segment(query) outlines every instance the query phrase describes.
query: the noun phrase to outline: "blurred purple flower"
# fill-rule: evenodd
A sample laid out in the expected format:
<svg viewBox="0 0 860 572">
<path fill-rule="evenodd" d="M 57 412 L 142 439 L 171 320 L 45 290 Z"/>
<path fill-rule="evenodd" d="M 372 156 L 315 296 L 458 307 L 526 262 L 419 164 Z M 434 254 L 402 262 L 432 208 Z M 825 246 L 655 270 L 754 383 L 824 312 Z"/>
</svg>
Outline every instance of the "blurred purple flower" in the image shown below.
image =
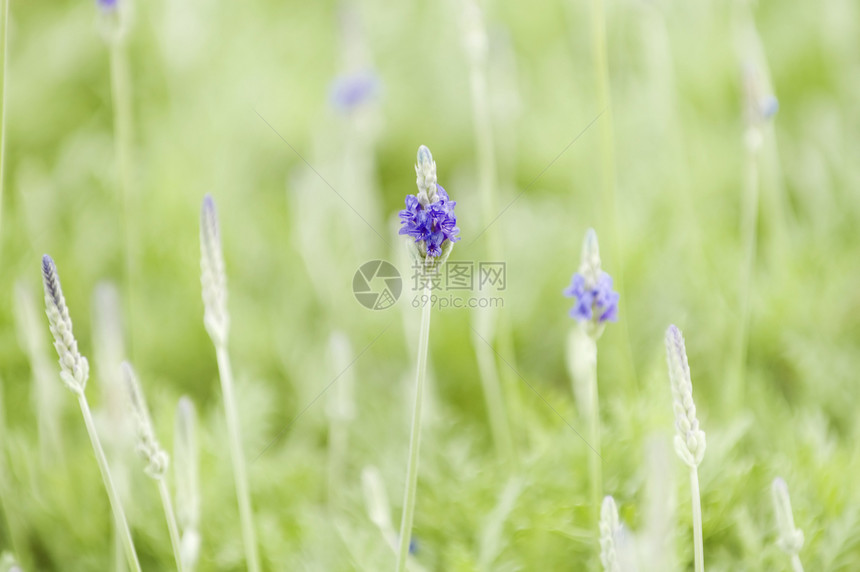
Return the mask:
<svg viewBox="0 0 860 572">
<path fill-rule="evenodd" d="M 779 101 L 773 94 L 762 98 L 759 104 L 761 117 L 764 119 L 770 119 L 776 114 L 779 109 Z"/>
<path fill-rule="evenodd" d="M 444 188 L 437 184 L 436 200 L 425 207 L 415 195 L 408 195 L 405 200 L 406 208 L 399 213 L 402 226 L 398 234 L 410 236 L 417 242 L 425 241 L 427 256 L 433 258 L 438 257 L 442 252 L 442 244 L 447 240 L 453 243 L 459 240 L 459 229 L 456 225 L 456 217 L 454 211 L 456 203 L 450 199 Z"/>
<path fill-rule="evenodd" d="M 332 83 L 330 91 L 330 98 L 334 107 L 342 111 L 349 111 L 370 100 L 378 93 L 379 79 L 377 75 L 369 71 L 364 71 L 338 77 Z"/>
<path fill-rule="evenodd" d="M 116 8 L 119 0 L 97 0 L 97 3 L 101 9 L 108 11 Z"/>
<path fill-rule="evenodd" d="M 593 287 L 589 287 L 584 276 L 578 272 L 572 276 L 571 285 L 563 292 L 565 296 L 576 298 L 576 303 L 570 311 L 570 316 L 581 322 L 594 320 L 598 323 L 609 321 L 614 322 L 618 320 L 618 308 L 619 294 L 613 290 L 613 282 L 611 276 L 601 270 Z"/>
</svg>

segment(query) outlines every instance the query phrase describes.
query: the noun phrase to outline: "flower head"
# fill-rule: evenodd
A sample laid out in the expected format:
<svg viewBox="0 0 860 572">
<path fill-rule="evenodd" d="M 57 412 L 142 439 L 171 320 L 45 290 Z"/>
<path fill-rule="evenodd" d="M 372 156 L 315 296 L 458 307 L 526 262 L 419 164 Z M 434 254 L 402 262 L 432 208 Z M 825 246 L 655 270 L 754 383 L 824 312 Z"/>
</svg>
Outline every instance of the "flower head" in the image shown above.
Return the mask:
<svg viewBox="0 0 860 572">
<path fill-rule="evenodd" d="M 98 25 L 103 38 L 108 45 L 117 45 L 125 42 L 133 18 L 132 9 L 132 3 L 127 0 L 96 0 L 95 2 L 98 13 Z"/>
<path fill-rule="evenodd" d="M 762 119 L 770 119 L 779 111 L 779 101 L 773 94 L 762 97 L 759 103 L 759 111 Z"/>
<path fill-rule="evenodd" d="M 752 151 L 758 151 L 763 143 L 763 128 L 776 114 L 779 109 L 779 102 L 776 96 L 771 92 L 766 78 L 755 65 L 748 63 L 743 67 L 743 83 L 744 111 L 746 126 L 744 137 L 748 149 Z"/>
<path fill-rule="evenodd" d="M 54 345 L 59 357 L 61 371 L 60 376 L 69 389 L 78 395 L 83 395 L 88 378 L 89 368 L 87 359 L 81 355 L 78 349 L 77 341 L 73 334 L 72 323 L 62 290 L 56 266 L 52 258 L 46 254 L 42 259 L 42 270 L 46 309 L 50 330 L 54 338 Z"/>
<path fill-rule="evenodd" d="M 578 272 L 573 275 L 570 286 L 563 291 L 564 295 L 576 299 L 576 303 L 570 311 L 570 316 L 589 327 L 590 333 L 595 336 L 599 336 L 605 323 L 609 321 L 614 322 L 618 320 L 618 310 L 619 294 L 613 290 L 613 282 L 610 275 L 601 270 L 598 244 L 596 234 L 593 229 L 589 229 L 584 240 L 582 254 L 582 261 Z"/>
<path fill-rule="evenodd" d="M 673 407 L 675 418 L 676 435 L 674 439 L 675 450 L 679 457 L 691 468 L 697 467 L 702 461 L 706 446 L 705 433 L 700 428 L 695 404 L 693 400 L 693 390 L 684 339 L 680 330 L 672 324 L 666 331 L 665 340 L 668 367 L 671 389 L 673 397 Z"/>
<path fill-rule="evenodd" d="M 617 506 L 612 496 L 605 496 L 601 506 L 599 526 L 601 551 L 600 554 L 600 559 L 605 571 L 610 572 L 618 572 L 620 569 L 617 556 L 615 542 L 617 536 L 621 528 Z"/>
<path fill-rule="evenodd" d="M 167 469 L 169 458 L 166 452 L 161 446 L 155 434 L 147 406 L 139 383 L 132 367 L 127 361 L 121 364 L 122 375 L 126 384 L 131 412 L 136 424 L 137 434 L 137 451 L 146 463 L 145 472 L 154 479 L 159 479 L 163 478 Z"/>
<path fill-rule="evenodd" d="M 334 107 L 340 111 L 349 112 L 375 97 L 378 92 L 379 81 L 377 76 L 372 72 L 366 71 L 340 76 L 333 81 L 330 91 L 330 99 Z"/>
<path fill-rule="evenodd" d="M 227 308 L 227 288 L 226 279 L 217 212 L 214 200 L 208 193 L 204 198 L 201 209 L 200 222 L 201 268 L 201 277 L 202 293 L 204 304 L 204 324 L 213 341 L 217 344 L 226 343 L 229 324 L 229 316 Z"/>
<path fill-rule="evenodd" d="M 418 153 L 418 162 L 416 169 L 418 191 L 417 195 L 408 195 L 405 200 L 405 207 L 399 214 L 402 226 L 398 233 L 413 238 L 419 249 L 419 255 L 423 258 L 437 259 L 442 257 L 444 250 L 450 251 L 452 243 L 460 240 L 454 208 L 457 202 L 451 201 L 445 189 L 436 183 L 436 167 L 429 150 L 424 146 L 420 146 Z"/>
<path fill-rule="evenodd" d="M 563 292 L 566 296 L 578 299 L 570 312 L 570 316 L 582 322 L 593 321 L 600 323 L 608 321 L 616 322 L 618 318 L 618 307 L 619 294 L 613 290 L 613 284 L 611 276 L 601 271 L 596 284 L 588 285 L 584 276 L 578 272 L 573 275 L 571 285 Z"/>
<path fill-rule="evenodd" d="M 777 541 L 777 545 L 782 551 L 791 556 L 797 555 L 804 544 L 804 533 L 795 526 L 792 508 L 787 484 L 782 478 L 778 477 L 772 482 L 772 496 L 779 534 Z"/>
</svg>

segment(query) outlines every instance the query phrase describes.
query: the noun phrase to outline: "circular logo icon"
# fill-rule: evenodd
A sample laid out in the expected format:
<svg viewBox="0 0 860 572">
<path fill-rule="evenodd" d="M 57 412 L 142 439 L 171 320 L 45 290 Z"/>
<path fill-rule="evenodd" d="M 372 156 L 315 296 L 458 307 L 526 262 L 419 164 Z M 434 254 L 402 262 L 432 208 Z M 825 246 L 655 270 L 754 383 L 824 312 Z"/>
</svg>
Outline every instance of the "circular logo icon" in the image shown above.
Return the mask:
<svg viewBox="0 0 860 572">
<path fill-rule="evenodd" d="M 394 305 L 402 292 L 402 279 L 397 269 L 387 261 L 381 260 L 374 260 L 365 263 L 358 268 L 353 279 L 353 292 L 358 302 L 366 308 L 374 310 L 384 310 Z"/>
</svg>

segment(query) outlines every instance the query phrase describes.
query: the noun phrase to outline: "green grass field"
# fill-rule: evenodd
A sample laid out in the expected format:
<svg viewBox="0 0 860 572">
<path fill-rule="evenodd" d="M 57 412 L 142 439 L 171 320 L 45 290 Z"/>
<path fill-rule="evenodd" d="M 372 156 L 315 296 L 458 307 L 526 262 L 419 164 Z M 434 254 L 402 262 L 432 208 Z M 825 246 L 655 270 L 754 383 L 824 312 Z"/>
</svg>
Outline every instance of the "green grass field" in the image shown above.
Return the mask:
<svg viewBox="0 0 860 572">
<path fill-rule="evenodd" d="M 409 451 L 421 303 L 396 215 L 416 188 L 413 166 L 419 144 L 432 149 L 440 183 L 455 202 L 460 235 L 447 266 L 501 262 L 506 282 L 440 292 L 433 308 L 410 570 L 601 570 L 587 404 L 576 398 L 568 368 L 572 300 L 561 295 L 579 266 L 583 235 L 592 226 L 600 238 L 602 265 L 621 295 L 618 320 L 598 340 L 601 495 L 613 495 L 625 527 L 618 549 L 643 571 L 693 570 L 693 527 L 686 467 L 673 452 L 674 419 L 663 337 L 670 323 L 684 331 L 698 417 L 708 441 L 699 474 L 705 568 L 714 571 L 791 570 L 791 558 L 780 550 L 770 483 L 785 478 L 804 543 L 798 555 L 807 571 L 860 570 L 860 375 L 860 4 L 853 0 L 810 2 L 746 1 L 482 2 L 483 16 L 466 2 L 247 2 L 106 0 L 2 1 L 10 5 L 4 36 L 4 152 L 0 206 L 0 561 L 0 570 L 127 570 L 102 479 L 75 397 L 61 380 L 42 299 L 41 256 L 48 252 L 56 263 L 81 353 L 91 364 L 87 394 L 144 570 L 174 570 L 174 557 L 159 494 L 136 450 L 118 362 L 127 358 L 137 371 L 158 439 L 172 458 L 164 479 L 179 508 L 187 505 L 177 477 L 174 422 L 179 397 L 194 402 L 199 424 L 199 571 L 247 569 L 216 353 L 204 327 L 200 272 L 200 206 L 206 192 L 217 202 L 228 287 L 230 356 L 258 549 L 263 570 L 394 570 Z M 374 259 L 397 265 L 403 290 L 392 308 L 369 310 L 352 293 L 356 269 Z M 334 92 L 357 78 L 372 79 L 352 102 Z M 368 503 L 371 482 L 388 498 Z M 493 308 L 454 308 L 473 299 Z"/>
</svg>

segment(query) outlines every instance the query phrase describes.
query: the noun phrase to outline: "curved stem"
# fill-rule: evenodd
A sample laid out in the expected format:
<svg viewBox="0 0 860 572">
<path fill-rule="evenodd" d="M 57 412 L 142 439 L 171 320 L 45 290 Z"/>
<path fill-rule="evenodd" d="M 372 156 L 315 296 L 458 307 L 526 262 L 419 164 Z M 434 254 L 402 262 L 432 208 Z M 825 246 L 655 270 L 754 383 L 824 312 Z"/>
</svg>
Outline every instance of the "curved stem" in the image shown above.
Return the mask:
<svg viewBox="0 0 860 572">
<path fill-rule="evenodd" d="M 614 141 L 614 114 L 612 103 L 606 31 L 605 0 L 591 0 L 591 20 L 594 64 L 599 106 L 601 114 L 601 162 L 603 197 L 603 218 L 606 229 L 604 235 L 609 237 L 607 252 L 615 262 L 615 287 L 620 296 L 620 305 L 626 307 L 626 296 L 624 272 L 621 256 L 621 245 L 622 241 L 616 202 L 616 167 Z M 618 324 L 624 340 L 624 359 L 621 364 L 626 368 L 626 377 L 638 385 L 637 376 L 628 324 L 625 319 Z"/>
<path fill-rule="evenodd" d="M 597 378 L 597 348 L 596 341 L 589 336 L 588 338 L 593 345 L 593 360 L 591 360 L 588 383 L 590 400 L 589 409 L 589 421 L 590 425 L 589 436 L 590 444 L 596 453 L 589 455 L 589 461 L 592 504 L 595 516 L 595 523 L 599 522 L 602 503 L 602 468 L 600 418 L 599 398 Z"/>
<path fill-rule="evenodd" d="M 473 343 L 476 353 L 481 381 L 489 417 L 491 431 L 498 455 L 507 463 L 509 468 L 516 469 L 518 462 L 512 431 L 510 426 L 495 360 L 492 348 L 488 345 L 489 340 L 476 339 L 477 333 L 473 338 Z"/>
<path fill-rule="evenodd" d="M 177 523 L 172 504 L 170 495 L 164 478 L 157 479 L 159 491 L 168 527 L 169 534 L 178 572 L 183 572 L 183 568 L 180 547 L 180 540 Z"/>
<path fill-rule="evenodd" d="M 703 538 L 702 531 L 702 517 L 698 475 L 697 467 L 692 467 L 690 471 L 691 492 L 692 502 L 692 511 L 694 535 L 694 548 L 695 572 L 704 572 Z"/>
<path fill-rule="evenodd" d="M 219 344 L 216 348 L 216 355 L 221 383 L 227 424 L 229 442 L 239 509 L 242 533 L 248 568 L 251 572 L 256 572 L 260 571 L 253 520 L 253 516 L 245 469 L 244 455 L 240 435 L 239 420 L 234 396 L 232 374 L 228 353 L 223 345 Z"/>
<path fill-rule="evenodd" d="M 485 59 L 472 55 L 470 70 L 470 86 L 483 221 L 489 259 L 493 261 L 502 260 L 500 242 L 493 223 L 498 214 L 496 203 L 497 173 L 492 123 L 490 113 Z M 484 393 L 487 404 L 491 431 L 496 449 L 502 459 L 506 461 L 511 469 L 516 469 L 518 462 L 511 417 L 505 402 L 505 393 L 512 402 L 515 408 L 519 409 L 521 402 L 518 385 L 507 383 L 507 392 L 503 391 L 497 362 L 491 345 L 496 341 L 495 329 L 499 329 L 497 340 L 501 350 L 513 359 L 512 345 L 510 326 L 504 316 L 498 316 L 498 326 L 490 329 L 485 341 L 473 338 Z"/>
<path fill-rule="evenodd" d="M 798 555 L 794 554 L 791 559 L 792 568 L 794 572 L 805 572 L 803 567 L 800 559 Z"/>
<path fill-rule="evenodd" d="M 100 442 L 86 397 L 81 393 L 78 397 L 79 403 L 86 427 L 109 499 L 117 529 L 117 533 L 121 536 L 129 566 L 134 572 L 141 572 L 140 566 L 124 511 L 121 504 L 120 498 L 112 479 L 106 457 Z"/>
<path fill-rule="evenodd" d="M 414 515 L 419 459 L 421 419 L 428 353 L 430 320 L 431 316 L 430 291 L 429 286 L 425 284 L 424 293 L 426 301 L 422 309 L 417 361 L 415 398 L 410 438 L 409 458 L 408 462 L 399 543 L 397 571 L 401 572 L 405 570 L 408 557 Z"/>
<path fill-rule="evenodd" d="M 2 40 L 0 43 L 2 67 L 2 93 L 0 93 L 0 229 L 2 229 L 2 213 L 5 170 L 5 147 L 6 119 L 8 83 L 8 31 L 9 9 L 10 0 L 3 0 L 2 17 Z"/>
<path fill-rule="evenodd" d="M 132 185 L 132 96 L 127 54 L 123 38 L 112 40 L 109 50 L 111 90 L 113 110 L 114 143 L 122 227 L 124 233 L 125 253 L 126 308 L 131 323 L 135 322 L 134 286 L 136 282 L 135 268 L 137 257 L 134 241 L 134 232 L 135 226 L 132 215 L 135 211 L 134 196 Z M 129 351 L 133 353 L 135 341 L 130 336 L 129 343 Z"/>
<path fill-rule="evenodd" d="M 738 407 L 742 405 L 744 390 L 744 375 L 746 363 L 749 333 L 750 311 L 750 299 L 753 286 L 753 277 L 756 259 L 757 243 L 757 230 L 759 194 L 758 155 L 756 150 L 748 149 L 746 159 L 747 163 L 743 201 L 742 235 L 744 255 L 739 284 L 740 290 L 739 295 L 740 317 L 736 351 L 735 377 L 731 395 L 733 407 Z"/>
</svg>

